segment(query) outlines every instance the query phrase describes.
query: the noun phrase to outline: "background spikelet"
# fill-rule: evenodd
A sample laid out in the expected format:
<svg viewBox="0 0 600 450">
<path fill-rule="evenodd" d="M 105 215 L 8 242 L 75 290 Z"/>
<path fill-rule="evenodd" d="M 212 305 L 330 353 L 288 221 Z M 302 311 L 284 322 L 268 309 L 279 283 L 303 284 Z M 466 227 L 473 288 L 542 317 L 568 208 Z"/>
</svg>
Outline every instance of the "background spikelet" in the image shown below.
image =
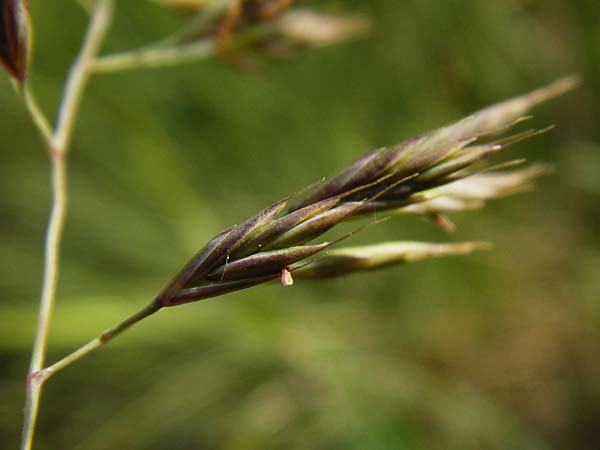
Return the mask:
<svg viewBox="0 0 600 450">
<path fill-rule="evenodd" d="M 37 448 L 87 449 L 391 449 L 575 449 L 600 446 L 596 424 L 600 421 L 600 308 L 600 222 L 599 73 L 597 27 L 600 8 L 595 2 L 470 0 L 404 2 L 379 0 L 328 2 L 331 9 L 360 10 L 372 17 L 371 38 L 305 53 L 291 60 L 258 60 L 259 72 L 242 76 L 220 62 L 94 78 L 75 138 L 71 163 L 71 209 L 65 239 L 65 262 L 48 356 L 54 360 L 149 300 L 197 249 L 225 227 L 249 216 L 273 201 L 343 167 L 370 150 L 451 122 L 485 105 L 531 90 L 567 73 L 580 72 L 586 81 L 582 89 L 534 111 L 536 127 L 556 123 L 559 129 L 505 150 L 506 158 L 522 156 L 555 164 L 556 174 L 543 178 L 532 193 L 494 202 L 481 211 L 451 216 L 459 228 L 450 238 L 419 216 L 398 217 L 353 237 L 348 246 L 393 240 L 432 241 L 492 240 L 494 249 L 465 258 L 441 259 L 338 280 L 300 283 L 289 289 L 268 285 L 160 314 L 49 382 L 45 394 Z M 5 78 L 0 81 L 0 231 L 0 449 L 17 447 L 22 399 L 22 378 L 26 370 L 39 289 L 42 239 L 48 196 L 47 164 L 38 139 Z M 63 75 L 85 24 L 84 16 L 72 1 L 29 1 L 38 41 L 31 77 L 43 105 L 55 104 Z M 178 16 L 145 0 L 124 1 L 107 51 L 133 47 L 163 35 L 178 24 Z"/>
</svg>

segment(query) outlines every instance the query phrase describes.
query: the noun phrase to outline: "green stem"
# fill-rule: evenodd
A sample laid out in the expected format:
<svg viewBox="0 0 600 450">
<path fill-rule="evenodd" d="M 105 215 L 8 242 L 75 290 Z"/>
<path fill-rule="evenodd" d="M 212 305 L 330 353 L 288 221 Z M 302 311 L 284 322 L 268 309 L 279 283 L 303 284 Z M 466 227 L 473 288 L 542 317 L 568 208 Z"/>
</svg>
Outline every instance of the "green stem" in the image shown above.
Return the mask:
<svg viewBox="0 0 600 450">
<path fill-rule="evenodd" d="M 214 0 L 201 9 L 177 31 L 171 35 L 157 42 L 152 46 L 172 46 L 185 41 L 188 37 L 195 35 L 200 35 L 220 14 L 224 13 L 233 0 Z"/>
<path fill-rule="evenodd" d="M 43 113 L 31 91 L 28 84 L 25 84 L 22 91 L 24 103 L 34 123 L 38 129 L 48 147 L 50 147 L 52 143 L 52 134 L 53 136 L 52 128 L 44 113 Z"/>
<path fill-rule="evenodd" d="M 165 46 L 156 45 L 148 46 L 138 49 L 115 54 L 96 57 L 90 69 L 97 73 L 110 73 L 138 69 L 143 69 L 178 65 L 193 62 L 211 57 L 217 54 L 219 50 L 217 42 L 212 38 L 207 38 L 190 43 Z M 265 24 L 240 32 L 228 45 L 228 50 L 235 50 L 257 41 L 271 33 L 272 29 L 269 25 Z"/>
<path fill-rule="evenodd" d="M 41 393 L 41 385 L 35 375 L 42 369 L 45 357 L 50 319 L 53 308 L 58 277 L 60 246 L 67 204 L 67 177 L 66 156 L 82 94 L 90 74 L 90 64 L 99 49 L 110 23 L 113 7 L 113 0 L 98 0 L 94 9 L 88 30 L 80 52 L 69 73 L 59 112 L 55 131 L 50 140 L 50 146 L 53 202 L 46 234 L 44 272 L 39 314 L 27 385 L 25 419 L 21 449 L 26 450 L 31 449 Z M 26 95 L 29 99 L 29 106 L 35 112 L 40 112 L 31 96 Z M 41 133 L 46 134 L 47 130 Z"/>
<path fill-rule="evenodd" d="M 160 310 L 163 306 L 157 302 L 153 302 L 144 308 L 130 317 L 107 330 L 91 341 L 55 363 L 39 371 L 34 375 L 36 379 L 37 383 L 41 384 L 53 375 L 81 358 L 97 348 L 100 347 L 122 333 L 135 324 Z"/>
<path fill-rule="evenodd" d="M 213 40 L 208 39 L 188 44 L 166 47 L 154 47 L 125 52 L 96 58 L 92 66 L 93 71 L 99 73 L 108 73 L 136 69 L 151 68 L 165 66 L 170 66 L 193 62 L 202 59 L 215 55 L 216 49 L 216 45 Z"/>
<path fill-rule="evenodd" d="M 147 68 L 182 64 L 213 56 L 218 50 L 216 40 L 208 39 L 181 45 L 148 47 L 134 51 L 101 57 L 96 57 L 109 26 L 115 0 L 97 0 L 91 15 L 91 21 L 80 52 L 70 70 L 58 115 L 57 124 L 53 134 L 39 107 L 30 93 L 25 92 L 25 101 L 34 121 L 49 144 L 52 166 L 53 203 L 47 227 L 43 284 L 38 321 L 27 384 L 25 418 L 21 450 L 31 450 L 43 383 L 51 376 L 112 339 L 136 323 L 159 310 L 163 306 L 154 303 L 105 332 L 95 339 L 53 365 L 43 369 L 50 319 L 53 308 L 58 277 L 60 246 L 67 205 L 67 175 L 66 158 L 83 92 L 92 72 L 114 72 L 139 68 Z M 260 38 L 268 31 L 268 27 L 257 27 L 238 36 L 235 40 L 233 47 L 241 46 Z"/>
</svg>

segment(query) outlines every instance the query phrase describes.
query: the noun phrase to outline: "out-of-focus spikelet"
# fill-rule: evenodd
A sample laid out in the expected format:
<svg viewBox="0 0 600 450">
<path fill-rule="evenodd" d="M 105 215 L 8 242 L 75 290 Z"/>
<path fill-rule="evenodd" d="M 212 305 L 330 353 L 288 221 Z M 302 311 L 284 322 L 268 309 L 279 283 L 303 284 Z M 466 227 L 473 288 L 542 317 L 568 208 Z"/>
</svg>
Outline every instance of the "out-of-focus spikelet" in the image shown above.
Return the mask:
<svg viewBox="0 0 600 450">
<path fill-rule="evenodd" d="M 24 0 L 0 0 L 0 62 L 11 76 L 22 84 L 27 76 L 29 55 L 30 51 L 30 40 L 31 27 L 27 2 Z"/>
</svg>

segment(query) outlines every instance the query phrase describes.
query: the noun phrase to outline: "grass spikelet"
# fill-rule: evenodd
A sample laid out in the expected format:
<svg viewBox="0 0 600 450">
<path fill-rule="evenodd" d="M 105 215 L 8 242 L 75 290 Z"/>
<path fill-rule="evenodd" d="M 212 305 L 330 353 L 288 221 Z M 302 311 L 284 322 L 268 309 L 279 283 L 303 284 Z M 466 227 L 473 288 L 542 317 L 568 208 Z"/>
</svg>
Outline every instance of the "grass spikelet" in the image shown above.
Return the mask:
<svg viewBox="0 0 600 450">
<path fill-rule="evenodd" d="M 373 270 L 392 265 L 408 263 L 426 259 L 469 254 L 475 251 L 489 249 L 491 244 L 484 242 L 466 242 L 451 244 L 428 243 L 418 242 L 388 242 L 379 244 L 364 246 L 350 247 L 342 249 L 333 250 L 317 260 L 292 271 L 295 278 L 327 278 L 336 277 L 360 271 Z"/>
<path fill-rule="evenodd" d="M 184 268 L 156 300 L 161 306 L 171 306 L 220 295 L 279 279 L 283 286 L 291 286 L 295 278 L 323 278 L 436 257 L 465 254 L 490 247 L 485 243 L 438 244 L 411 242 L 392 242 L 333 250 L 328 249 L 352 233 L 333 242 L 311 243 L 327 231 L 344 221 L 381 212 L 392 212 L 428 215 L 442 229 L 452 232 L 454 225 L 443 213 L 476 209 L 482 207 L 486 201 L 530 189 L 535 178 L 550 171 L 548 165 L 534 164 L 526 168 L 505 170 L 523 162 L 516 160 L 494 165 L 488 164 L 488 160 L 506 147 L 544 132 L 550 129 L 518 131 L 490 141 L 490 137 L 505 133 L 530 117 L 525 115 L 530 108 L 574 87 L 579 81 L 573 77 L 568 77 L 535 91 L 480 110 L 467 118 L 407 140 L 397 145 L 372 151 L 332 177 L 307 188 L 298 195 L 274 203 L 243 223 L 229 228 L 210 241 Z"/>
</svg>

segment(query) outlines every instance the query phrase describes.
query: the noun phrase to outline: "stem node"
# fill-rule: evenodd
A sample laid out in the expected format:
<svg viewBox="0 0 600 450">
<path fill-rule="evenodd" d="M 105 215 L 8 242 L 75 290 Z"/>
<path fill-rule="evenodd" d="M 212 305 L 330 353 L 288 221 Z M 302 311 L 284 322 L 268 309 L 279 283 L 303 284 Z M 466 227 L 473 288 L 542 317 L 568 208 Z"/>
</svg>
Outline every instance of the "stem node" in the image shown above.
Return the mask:
<svg viewBox="0 0 600 450">
<path fill-rule="evenodd" d="M 42 369 L 32 373 L 28 377 L 28 385 L 31 391 L 31 387 L 40 388 L 51 375 L 51 371 L 47 369 Z"/>
</svg>

